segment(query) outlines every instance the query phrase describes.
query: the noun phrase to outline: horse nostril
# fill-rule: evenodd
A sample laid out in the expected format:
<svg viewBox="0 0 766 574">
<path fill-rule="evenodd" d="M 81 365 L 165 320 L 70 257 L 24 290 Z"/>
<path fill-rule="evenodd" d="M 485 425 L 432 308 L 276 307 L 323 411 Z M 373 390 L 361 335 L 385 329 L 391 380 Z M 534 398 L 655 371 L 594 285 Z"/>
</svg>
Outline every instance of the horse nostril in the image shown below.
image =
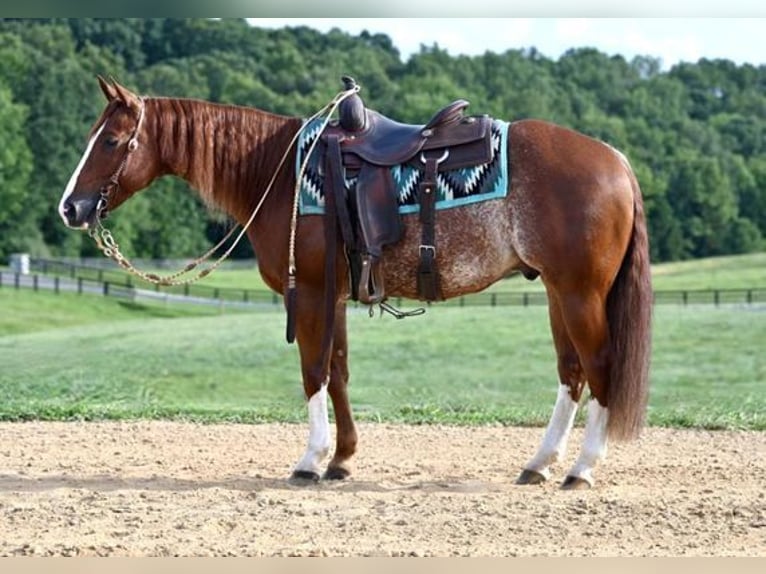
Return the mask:
<svg viewBox="0 0 766 574">
<path fill-rule="evenodd" d="M 67 221 L 67 222 L 72 223 L 77 219 L 77 208 L 75 204 L 70 201 L 66 201 L 63 206 L 63 214 Z"/>
</svg>

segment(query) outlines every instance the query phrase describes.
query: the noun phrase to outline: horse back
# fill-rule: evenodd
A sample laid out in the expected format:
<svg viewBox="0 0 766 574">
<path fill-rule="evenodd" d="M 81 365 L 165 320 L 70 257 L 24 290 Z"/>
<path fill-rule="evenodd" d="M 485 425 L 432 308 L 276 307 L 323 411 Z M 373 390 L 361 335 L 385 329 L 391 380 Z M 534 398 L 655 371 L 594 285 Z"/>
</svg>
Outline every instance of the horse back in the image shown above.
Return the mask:
<svg viewBox="0 0 766 574">
<path fill-rule="evenodd" d="M 621 154 L 605 143 L 570 129 L 540 120 L 522 120 L 510 124 L 508 143 L 509 188 L 506 197 L 438 211 L 436 215 L 437 257 L 445 299 L 481 290 L 516 270 L 542 274 L 544 279 L 576 281 L 582 275 L 603 277 L 605 283 L 611 281 L 627 248 L 632 224 L 633 198 L 629 169 Z M 391 295 L 416 298 L 415 282 L 413 270 L 417 264 L 420 230 L 417 214 L 403 216 L 403 239 L 384 254 L 386 281 Z"/>
</svg>

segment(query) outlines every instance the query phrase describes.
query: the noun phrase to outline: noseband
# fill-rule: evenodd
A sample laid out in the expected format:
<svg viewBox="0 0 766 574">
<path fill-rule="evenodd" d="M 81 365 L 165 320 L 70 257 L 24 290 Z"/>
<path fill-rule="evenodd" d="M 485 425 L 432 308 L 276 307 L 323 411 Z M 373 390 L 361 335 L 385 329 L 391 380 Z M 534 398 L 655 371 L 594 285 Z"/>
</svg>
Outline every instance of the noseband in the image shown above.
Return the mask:
<svg viewBox="0 0 766 574">
<path fill-rule="evenodd" d="M 100 189 L 100 196 L 96 206 L 96 214 L 99 221 L 105 219 L 108 215 L 108 201 L 113 192 L 119 189 L 119 180 L 131 154 L 137 149 L 139 144 L 138 135 L 144 119 L 145 103 L 144 98 L 139 98 L 140 106 L 138 120 L 129 140 L 126 149 L 125 154 L 121 162 L 113 174 L 109 179 Z"/>
</svg>

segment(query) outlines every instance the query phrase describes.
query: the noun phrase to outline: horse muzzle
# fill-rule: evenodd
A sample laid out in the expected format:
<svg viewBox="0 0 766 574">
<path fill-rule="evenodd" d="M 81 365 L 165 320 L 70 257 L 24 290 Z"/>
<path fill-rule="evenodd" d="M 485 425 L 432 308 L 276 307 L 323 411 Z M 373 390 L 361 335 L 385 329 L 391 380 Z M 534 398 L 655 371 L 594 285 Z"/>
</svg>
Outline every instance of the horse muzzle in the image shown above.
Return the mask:
<svg viewBox="0 0 766 574">
<path fill-rule="evenodd" d="M 100 217 L 100 212 L 105 211 L 105 205 L 102 205 L 101 199 L 97 197 L 94 199 L 89 198 L 77 199 L 70 198 L 63 201 L 59 209 L 60 215 L 67 226 L 74 229 L 86 229 L 93 226 Z"/>
</svg>

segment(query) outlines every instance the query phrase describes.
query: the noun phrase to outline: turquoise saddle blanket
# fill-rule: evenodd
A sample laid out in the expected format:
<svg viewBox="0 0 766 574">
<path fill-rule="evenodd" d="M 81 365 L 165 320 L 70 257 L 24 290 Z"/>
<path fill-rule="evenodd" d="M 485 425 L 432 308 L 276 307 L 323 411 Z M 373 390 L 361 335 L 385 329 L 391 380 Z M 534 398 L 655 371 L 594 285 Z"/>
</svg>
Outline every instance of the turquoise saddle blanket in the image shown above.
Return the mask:
<svg viewBox="0 0 766 574">
<path fill-rule="evenodd" d="M 509 179 L 507 153 L 508 123 L 494 119 L 492 126 L 492 157 L 489 163 L 439 173 L 437 177 L 438 194 L 435 209 L 446 209 L 486 200 L 501 198 L 507 195 Z M 299 201 L 299 214 L 324 214 L 323 176 L 319 164 L 320 160 L 317 153 L 312 153 L 300 182 Z M 423 171 L 409 165 L 398 165 L 390 168 L 397 187 L 399 209 L 400 213 L 413 213 L 419 210 L 417 192 L 419 183 L 423 180 Z M 323 121 L 318 119 L 312 121 L 304 128 L 299 139 L 296 166 L 296 178 L 300 176 L 301 167 L 304 158 L 314 140 L 319 136 Z M 355 178 L 346 178 L 346 188 L 351 188 L 355 182 Z"/>
</svg>

